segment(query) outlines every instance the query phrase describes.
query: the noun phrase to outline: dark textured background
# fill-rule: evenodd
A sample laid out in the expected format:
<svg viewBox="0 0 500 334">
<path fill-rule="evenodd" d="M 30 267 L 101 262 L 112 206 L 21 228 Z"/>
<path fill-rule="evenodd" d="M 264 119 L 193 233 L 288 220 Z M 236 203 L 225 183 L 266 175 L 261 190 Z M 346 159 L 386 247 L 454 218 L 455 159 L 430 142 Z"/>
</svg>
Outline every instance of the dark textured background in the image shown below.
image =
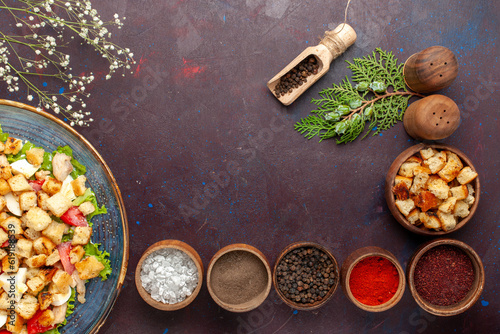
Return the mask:
<svg viewBox="0 0 500 334">
<path fill-rule="evenodd" d="M 265 83 L 307 47 L 318 43 L 325 30 L 333 29 L 343 21 L 345 1 L 253 0 L 178 0 L 157 1 L 149 0 L 113 0 L 94 4 L 108 20 L 115 12 L 127 17 L 124 28 L 114 36 L 117 43 L 131 48 L 138 63 L 133 75 L 98 80 L 89 88 L 92 95 L 87 104 L 96 119 L 90 128 L 77 128 L 100 152 L 111 168 L 124 196 L 130 226 L 130 258 L 127 278 L 113 311 L 100 332 L 109 333 L 492 333 L 499 330 L 499 199 L 500 129 L 498 51 L 497 46 L 499 5 L 498 1 L 353 0 L 347 20 L 358 33 L 358 41 L 334 63 L 330 71 L 291 106 L 285 108 L 267 90 Z M 476 215 L 466 227 L 449 236 L 470 244 L 482 258 L 486 272 L 486 285 L 481 299 L 467 312 L 450 318 L 438 318 L 421 311 L 407 289 L 401 302 L 391 310 L 378 314 L 365 313 L 349 302 L 340 289 L 324 307 L 312 312 L 297 312 L 281 303 L 273 290 L 261 307 L 249 313 L 233 314 L 218 307 L 211 299 L 204 285 L 197 299 L 185 309 L 170 313 L 155 310 L 141 300 L 134 283 L 135 267 L 141 255 L 150 244 L 168 238 L 183 240 L 193 246 L 200 254 L 206 267 L 213 254 L 223 246 L 239 241 L 260 248 L 273 266 L 277 254 L 291 242 L 305 240 L 319 242 L 331 250 L 341 264 L 354 249 L 369 245 L 383 247 L 394 253 L 404 267 L 418 245 L 430 239 L 411 234 L 397 224 L 388 210 L 383 195 L 385 174 L 394 158 L 402 151 L 417 142 L 409 138 L 400 124 L 378 136 L 338 147 L 333 141 L 306 140 L 293 129 L 293 124 L 313 109 L 310 101 L 320 90 L 340 81 L 348 73 L 344 61 L 370 53 L 377 47 L 392 51 L 402 63 L 411 55 L 433 45 L 442 45 L 452 49 L 459 61 L 459 74 L 452 86 L 440 92 L 452 98 L 461 110 L 462 124 L 452 136 L 442 141 L 460 149 L 473 161 L 480 175 L 482 186 L 481 201 Z M 106 70 L 106 64 L 92 59 L 91 64 L 95 73 Z M 25 95 L 21 93 L 3 98 L 26 102 Z M 214 187 L 213 175 L 225 178 L 221 186 Z M 203 195 L 205 189 L 215 190 L 209 197 Z M 87 57 L 83 48 L 76 56 Z"/>
</svg>

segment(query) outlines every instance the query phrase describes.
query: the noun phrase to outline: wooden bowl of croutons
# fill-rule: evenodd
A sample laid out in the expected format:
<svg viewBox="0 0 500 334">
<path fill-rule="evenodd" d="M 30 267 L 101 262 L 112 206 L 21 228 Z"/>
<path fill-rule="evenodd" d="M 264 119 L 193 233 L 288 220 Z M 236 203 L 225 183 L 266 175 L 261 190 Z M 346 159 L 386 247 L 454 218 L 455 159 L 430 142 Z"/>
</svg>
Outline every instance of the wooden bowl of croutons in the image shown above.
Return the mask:
<svg viewBox="0 0 500 334">
<path fill-rule="evenodd" d="M 451 146 L 443 144 L 427 144 L 421 143 L 407 149 L 396 158 L 390 167 L 386 177 L 385 195 L 388 206 L 395 219 L 405 228 L 417 234 L 432 236 L 447 234 L 462 228 L 473 216 L 477 208 L 480 195 L 480 184 L 478 175 L 470 159 L 461 151 Z"/>
</svg>

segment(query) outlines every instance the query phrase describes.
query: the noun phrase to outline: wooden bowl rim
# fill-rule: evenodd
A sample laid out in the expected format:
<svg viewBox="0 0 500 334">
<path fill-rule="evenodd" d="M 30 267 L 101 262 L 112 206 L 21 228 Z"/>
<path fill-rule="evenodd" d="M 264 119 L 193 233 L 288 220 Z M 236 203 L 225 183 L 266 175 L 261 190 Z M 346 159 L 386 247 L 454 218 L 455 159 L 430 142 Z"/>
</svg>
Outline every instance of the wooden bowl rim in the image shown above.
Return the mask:
<svg viewBox="0 0 500 334">
<path fill-rule="evenodd" d="M 472 162 L 463 152 L 453 146 L 445 144 L 425 143 L 420 143 L 406 149 L 396 157 L 390 167 L 386 176 L 385 194 L 387 205 L 393 216 L 403 227 L 410 231 L 420 235 L 431 236 L 440 236 L 455 232 L 467 224 L 473 217 L 477 209 L 480 197 L 480 174 L 470 183 L 474 185 L 475 196 L 475 200 L 472 206 L 471 206 L 469 215 L 458 222 L 454 229 L 447 231 L 437 231 L 425 230 L 411 224 L 396 207 L 394 196 L 392 189 L 397 172 L 402 163 L 422 149 L 430 147 L 441 150 L 448 150 L 457 154 L 464 163 L 464 166 L 468 166 L 477 172 L 477 171 Z M 394 169 L 394 174 L 390 171 Z"/>
<path fill-rule="evenodd" d="M 207 288 L 212 298 L 219 306 L 228 311 L 239 313 L 250 311 L 260 306 L 265 300 L 269 294 L 272 285 L 270 264 L 265 255 L 257 248 L 247 244 L 241 243 L 236 243 L 225 246 L 215 253 L 209 263 L 206 274 Z M 264 290 L 251 300 L 241 304 L 230 304 L 223 301 L 216 295 L 211 286 L 211 276 L 212 270 L 216 262 L 224 255 L 233 251 L 246 251 L 256 256 L 262 263 L 266 269 L 268 279 L 265 290 Z"/>
<path fill-rule="evenodd" d="M 455 239 L 445 238 L 439 238 L 425 243 L 416 250 L 408 263 L 406 275 L 410 291 L 414 299 L 421 308 L 430 313 L 437 316 L 453 316 L 464 312 L 474 305 L 480 297 L 484 288 L 485 280 L 485 270 L 481 259 L 472 247 L 461 241 Z M 414 271 L 419 260 L 426 252 L 433 248 L 442 245 L 447 245 L 456 247 L 460 249 L 470 258 L 475 270 L 475 278 L 473 286 L 466 297 L 457 304 L 448 306 L 440 306 L 434 305 L 428 302 L 421 297 L 416 290 L 414 283 Z"/>
<path fill-rule="evenodd" d="M 406 287 L 405 272 L 394 254 L 387 250 L 376 246 L 366 246 L 353 251 L 344 262 L 341 270 L 342 272 L 342 287 L 344 292 L 350 301 L 360 309 L 371 312 L 383 312 L 395 306 L 402 298 Z M 353 269 L 360 261 L 370 257 L 383 257 L 392 263 L 398 271 L 399 279 L 398 287 L 392 298 L 383 304 L 373 306 L 364 304 L 358 301 L 351 292 L 349 282 L 350 275 Z"/>
<path fill-rule="evenodd" d="M 290 244 L 283 249 L 278 256 L 273 269 L 273 283 L 275 290 L 280 298 L 289 306 L 295 309 L 300 310 L 307 311 L 314 310 L 322 306 L 328 302 L 332 297 L 335 293 L 338 287 L 340 280 L 340 270 L 339 265 L 334 255 L 325 247 L 320 244 L 314 242 L 304 241 L 298 241 Z M 283 295 L 278 286 L 277 277 L 277 267 L 284 256 L 293 250 L 302 247 L 312 247 L 317 248 L 325 253 L 332 260 L 335 269 L 336 281 L 322 300 L 316 303 L 303 305 L 291 301 Z"/>
<path fill-rule="evenodd" d="M 148 247 L 141 257 L 136 267 L 135 278 L 136 287 L 142 299 L 151 306 L 162 311 L 173 311 L 181 309 L 189 305 L 197 296 L 201 289 L 203 278 L 203 264 L 201 258 L 194 248 L 181 240 L 167 239 L 155 243 Z M 189 256 L 195 264 L 198 272 L 198 283 L 191 295 L 181 302 L 174 304 L 166 304 L 152 299 L 150 294 L 146 291 L 142 285 L 141 277 L 141 270 L 143 262 L 148 256 L 156 251 L 163 249 L 168 249 L 168 248 L 180 250 Z"/>
</svg>

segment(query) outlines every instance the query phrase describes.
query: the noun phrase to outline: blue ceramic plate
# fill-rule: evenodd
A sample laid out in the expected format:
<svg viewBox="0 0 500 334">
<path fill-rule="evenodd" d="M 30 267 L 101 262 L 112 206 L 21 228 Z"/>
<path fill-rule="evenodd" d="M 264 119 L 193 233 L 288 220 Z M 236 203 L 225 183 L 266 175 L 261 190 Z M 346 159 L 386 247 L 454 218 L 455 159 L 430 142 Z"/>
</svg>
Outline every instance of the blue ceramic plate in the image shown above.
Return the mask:
<svg viewBox="0 0 500 334">
<path fill-rule="evenodd" d="M 86 177 L 90 186 L 96 194 L 99 204 L 106 206 L 108 213 L 103 215 L 98 215 L 93 218 L 93 229 L 92 242 L 101 243 L 101 247 L 109 252 L 112 272 L 108 279 L 104 282 L 97 278 L 92 279 L 86 285 L 86 303 L 82 304 L 76 303 L 74 312 L 68 319 L 68 323 L 59 330 L 63 334 L 75 334 L 96 333 L 103 324 L 111 310 L 123 284 L 127 268 L 129 248 L 128 226 L 122 198 L 116 182 L 110 170 L 102 158 L 89 142 L 69 126 L 60 120 L 47 113 L 38 111 L 34 108 L 23 104 L 0 99 L 0 122 L 3 131 L 14 137 L 29 141 L 50 151 L 54 150 L 59 146 L 69 145 L 72 149 L 75 158 L 87 167 Z"/>
</svg>

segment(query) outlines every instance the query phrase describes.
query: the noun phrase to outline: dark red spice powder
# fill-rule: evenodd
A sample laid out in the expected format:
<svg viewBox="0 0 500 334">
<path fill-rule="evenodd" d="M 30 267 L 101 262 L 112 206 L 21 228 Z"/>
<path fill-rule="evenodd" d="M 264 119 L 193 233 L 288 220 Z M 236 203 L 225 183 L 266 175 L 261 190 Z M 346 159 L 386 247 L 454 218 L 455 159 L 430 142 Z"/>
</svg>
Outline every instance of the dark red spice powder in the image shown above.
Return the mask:
<svg viewBox="0 0 500 334">
<path fill-rule="evenodd" d="M 373 256 L 364 259 L 357 263 L 350 273 L 349 283 L 351 292 L 356 299 L 363 304 L 373 306 L 380 305 L 390 300 L 396 292 L 399 285 L 399 274 L 396 268 L 390 261 L 385 258 L 377 256 Z"/>
<path fill-rule="evenodd" d="M 442 306 L 447 306 L 455 304 L 463 300 L 471 288 L 474 281 L 474 268 L 470 259 L 462 250 L 456 247 L 447 245 L 442 245 L 433 248 L 426 252 L 419 260 L 416 265 L 414 273 L 414 282 L 416 290 L 421 297 L 433 305 Z"/>
</svg>

